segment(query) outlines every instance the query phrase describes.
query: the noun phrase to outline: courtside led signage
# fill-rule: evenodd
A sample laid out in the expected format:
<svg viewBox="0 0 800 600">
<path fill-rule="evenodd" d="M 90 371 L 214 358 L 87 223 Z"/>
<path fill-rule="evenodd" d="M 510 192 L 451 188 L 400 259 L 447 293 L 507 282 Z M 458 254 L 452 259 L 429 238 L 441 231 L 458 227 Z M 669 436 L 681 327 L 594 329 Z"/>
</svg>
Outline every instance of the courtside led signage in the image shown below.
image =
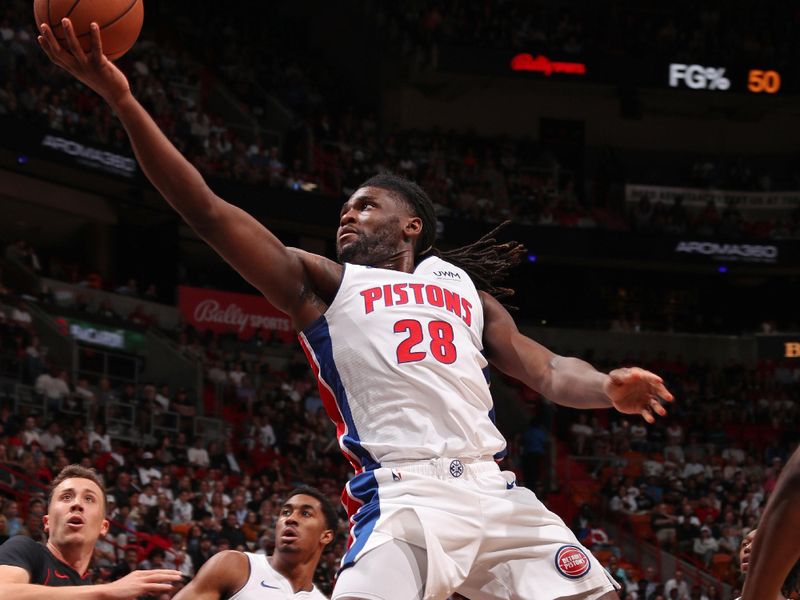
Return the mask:
<svg viewBox="0 0 800 600">
<path fill-rule="evenodd" d="M 549 77 L 554 74 L 561 74 L 581 76 L 585 76 L 587 71 L 585 63 L 553 61 L 543 55 L 534 56 L 528 53 L 519 53 L 512 58 L 510 66 L 513 71 L 526 72 L 537 72 Z"/>
</svg>

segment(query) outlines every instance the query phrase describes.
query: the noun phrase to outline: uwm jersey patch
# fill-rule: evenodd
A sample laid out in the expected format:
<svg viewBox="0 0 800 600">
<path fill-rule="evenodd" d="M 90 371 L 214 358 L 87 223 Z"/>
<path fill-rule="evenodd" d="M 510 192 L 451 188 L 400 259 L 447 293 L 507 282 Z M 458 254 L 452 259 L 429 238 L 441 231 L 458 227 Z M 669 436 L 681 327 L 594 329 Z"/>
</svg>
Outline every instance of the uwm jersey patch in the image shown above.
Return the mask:
<svg viewBox="0 0 800 600">
<path fill-rule="evenodd" d="M 488 364 L 482 353 L 483 308 L 474 284 L 464 271 L 436 257 L 428 257 L 411 273 L 347 264 L 338 294 L 324 315 L 298 336 L 317 376 L 326 411 L 336 424 L 340 446 L 357 470 L 375 468 L 384 462 L 408 461 L 443 456 L 478 458 L 496 456 L 506 445 L 494 424 L 492 401 L 487 380 Z"/>
</svg>

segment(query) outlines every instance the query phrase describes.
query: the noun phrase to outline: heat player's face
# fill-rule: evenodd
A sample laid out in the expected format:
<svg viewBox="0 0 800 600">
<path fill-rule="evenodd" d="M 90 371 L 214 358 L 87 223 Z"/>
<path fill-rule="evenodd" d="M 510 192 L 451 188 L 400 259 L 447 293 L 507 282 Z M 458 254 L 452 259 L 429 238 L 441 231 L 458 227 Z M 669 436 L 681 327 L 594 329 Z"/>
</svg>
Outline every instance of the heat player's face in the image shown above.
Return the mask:
<svg viewBox="0 0 800 600">
<path fill-rule="evenodd" d="M 292 554 L 296 555 L 311 556 L 332 541 L 333 531 L 328 528 L 320 501 L 314 497 L 303 494 L 297 494 L 286 501 L 281 509 L 276 526 L 276 551 L 286 557 Z"/>
<path fill-rule="evenodd" d="M 408 208 L 389 191 L 374 187 L 364 187 L 356 191 L 342 207 L 336 241 L 338 261 L 362 265 L 376 265 L 389 260 L 401 251 L 403 236 L 402 219 L 410 216 Z"/>
</svg>

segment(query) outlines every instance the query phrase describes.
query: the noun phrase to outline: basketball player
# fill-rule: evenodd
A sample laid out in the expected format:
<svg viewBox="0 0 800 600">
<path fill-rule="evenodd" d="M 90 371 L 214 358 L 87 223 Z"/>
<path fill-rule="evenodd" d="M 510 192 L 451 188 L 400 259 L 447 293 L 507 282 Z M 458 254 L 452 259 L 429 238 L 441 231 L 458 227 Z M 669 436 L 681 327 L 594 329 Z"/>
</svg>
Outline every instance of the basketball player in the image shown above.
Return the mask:
<svg viewBox="0 0 800 600">
<path fill-rule="evenodd" d="M 784 581 L 780 592 L 774 600 L 785 600 L 793 598 L 797 598 L 800 593 L 800 561 L 798 561 L 791 570 Z M 742 574 L 746 575 L 749 567 L 749 562 L 752 549 L 752 543 L 758 529 L 753 529 L 744 537 L 740 546 L 739 556 Z"/>
<path fill-rule="evenodd" d="M 498 283 L 525 252 L 518 243 L 498 244 L 490 235 L 467 247 L 445 253 L 434 248 L 436 221 L 431 201 L 418 185 L 392 175 L 379 175 L 367 181 L 343 204 L 336 241 L 339 262 L 286 246 L 254 218 L 213 194 L 194 167 L 180 155 L 131 93 L 126 77 L 103 56 L 99 28 L 91 28 L 92 52 L 82 52 L 70 23 L 65 19 L 66 47 L 61 46 L 45 24 L 38 40 L 49 57 L 101 95 L 122 121 L 144 173 L 191 227 L 278 308 L 290 316 L 318 379 L 326 409 L 336 424 L 340 446 L 357 471 L 342 494 L 352 521 L 349 545 L 333 595 L 335 600 L 442 600 L 455 591 L 473 600 L 494 599 L 617 598 L 615 584 L 557 516 L 546 509 L 529 489 L 516 487 L 512 474 L 501 472 L 496 463 L 506 444 L 493 422 L 493 406 L 486 376 L 490 363 L 561 405 L 586 409 L 612 407 L 650 422 L 666 413 L 661 401 L 673 401 L 659 376 L 638 368 L 622 368 L 605 375 L 579 359 L 558 356 L 522 334 L 496 297 L 512 292 Z"/>
<path fill-rule="evenodd" d="M 214 555 L 199 571 L 193 580 L 175 596 L 175 600 L 282 600 L 292 598 L 325 599 L 313 584 L 312 579 L 324 549 L 333 541 L 338 521 L 335 510 L 323 494 L 312 487 L 300 487 L 291 492 L 282 506 L 275 530 L 276 547 L 272 557 L 229 550 Z"/>
<path fill-rule="evenodd" d="M 792 592 L 800 591 L 800 583 L 798 579 L 798 561 L 800 561 L 800 539 L 797 534 L 800 530 L 800 449 L 796 449 L 783 469 L 762 516 L 749 553 L 749 560 L 745 563 L 747 567 L 747 575 L 741 600 L 755 600 L 777 598 L 782 590 L 788 595 Z"/>
<path fill-rule="evenodd" d="M 102 484 L 93 471 L 78 465 L 69 465 L 61 470 L 51 484 L 47 514 L 43 516 L 44 529 L 48 536 L 47 544 L 43 545 L 26 536 L 14 536 L 0 546 L 0 597 L 18 600 L 43 600 L 74 599 L 97 600 L 132 600 L 142 595 L 169 592 L 172 588 L 171 583 L 181 580 L 181 572 L 173 570 L 147 570 L 135 571 L 110 584 L 92 585 L 88 569 L 98 538 L 108 530 L 109 523 L 105 518 L 105 493 Z"/>
</svg>

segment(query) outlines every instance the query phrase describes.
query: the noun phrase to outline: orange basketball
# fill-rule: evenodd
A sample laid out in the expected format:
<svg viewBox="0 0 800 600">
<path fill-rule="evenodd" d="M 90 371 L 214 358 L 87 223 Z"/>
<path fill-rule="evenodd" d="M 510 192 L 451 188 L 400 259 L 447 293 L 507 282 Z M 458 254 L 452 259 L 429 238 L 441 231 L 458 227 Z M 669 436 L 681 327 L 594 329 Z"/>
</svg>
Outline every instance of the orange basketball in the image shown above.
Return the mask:
<svg viewBox="0 0 800 600">
<path fill-rule="evenodd" d="M 34 11 L 37 27 L 44 22 L 50 26 L 60 43 L 66 40 L 60 19 L 67 17 L 71 20 L 76 34 L 84 50 L 88 52 L 91 47 L 90 24 L 95 21 L 100 27 L 104 53 L 111 61 L 120 57 L 133 46 L 142 28 L 144 12 L 143 7 L 143 0 L 34 0 Z"/>
</svg>

